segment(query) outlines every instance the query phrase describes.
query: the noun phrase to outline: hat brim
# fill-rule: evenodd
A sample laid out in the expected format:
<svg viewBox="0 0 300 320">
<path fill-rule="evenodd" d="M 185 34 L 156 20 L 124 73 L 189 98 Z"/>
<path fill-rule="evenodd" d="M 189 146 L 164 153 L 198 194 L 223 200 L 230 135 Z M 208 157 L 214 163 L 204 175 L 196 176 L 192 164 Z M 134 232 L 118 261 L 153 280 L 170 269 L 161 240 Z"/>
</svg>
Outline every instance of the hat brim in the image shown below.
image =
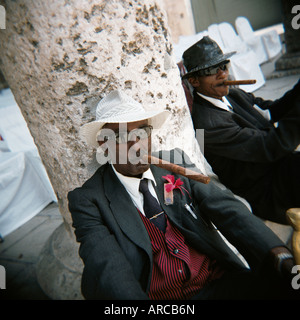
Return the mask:
<svg viewBox="0 0 300 320">
<path fill-rule="evenodd" d="M 162 127 L 162 126 L 170 115 L 170 112 L 166 110 L 163 111 L 146 111 L 139 114 L 136 113 L 132 114 L 129 113 L 125 115 L 121 115 L 121 117 L 117 117 L 113 119 L 108 119 L 105 121 L 94 121 L 86 124 L 81 127 L 79 131 L 80 136 L 89 146 L 97 148 L 99 145 L 96 138 L 98 131 L 102 129 L 105 124 L 110 123 L 126 123 L 139 121 L 149 119 L 149 125 L 152 125 L 154 129 L 158 129 Z"/>
<path fill-rule="evenodd" d="M 236 54 L 235 50 L 234 52 L 232 52 L 225 54 L 217 59 L 213 60 L 208 64 L 200 65 L 194 68 L 182 76 L 182 79 L 186 79 L 194 75 L 197 71 L 202 70 L 215 66 L 228 59 L 235 54 Z"/>
</svg>

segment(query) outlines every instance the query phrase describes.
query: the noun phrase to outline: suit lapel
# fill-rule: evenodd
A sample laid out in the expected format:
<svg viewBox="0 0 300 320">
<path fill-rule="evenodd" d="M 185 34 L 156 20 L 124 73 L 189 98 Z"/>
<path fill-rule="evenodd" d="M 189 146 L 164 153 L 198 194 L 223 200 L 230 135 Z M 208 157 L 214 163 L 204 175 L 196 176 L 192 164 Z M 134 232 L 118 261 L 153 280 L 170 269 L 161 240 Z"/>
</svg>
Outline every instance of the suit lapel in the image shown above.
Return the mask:
<svg viewBox="0 0 300 320">
<path fill-rule="evenodd" d="M 246 103 L 248 102 L 244 100 L 241 102 L 243 105 L 243 107 L 240 106 L 238 102 L 235 101 L 236 96 L 232 97 L 229 93 L 226 97 L 232 106 L 234 111 L 233 116 L 237 116 L 241 119 L 243 119 L 245 123 L 246 122 L 249 127 L 253 126 L 256 128 L 268 127 L 271 124 L 256 110 L 255 110 L 253 106 Z M 196 95 L 196 100 L 200 104 L 213 109 L 223 112 L 228 113 L 228 111 L 226 111 L 215 106 L 215 105 L 208 101 L 198 95 Z M 241 97 L 238 98 L 242 99 Z M 196 117 L 197 118 L 198 114 Z"/>
<path fill-rule="evenodd" d="M 163 178 L 162 177 L 167 175 L 171 173 L 170 172 L 152 165 L 151 170 L 155 178 L 157 184 L 156 189 L 157 196 L 161 205 L 162 209 L 164 210 L 166 214 L 172 221 L 176 221 L 177 224 L 181 224 L 181 216 L 180 211 L 182 207 L 182 203 L 181 196 L 177 193 L 181 193 L 180 192 L 179 190 L 175 190 L 173 194 L 174 196 L 174 203 L 171 205 L 166 205 L 164 199 L 164 184 L 168 182 Z"/>
<path fill-rule="evenodd" d="M 196 221 L 184 207 L 184 205 L 190 201 L 187 198 L 182 196 L 179 190 L 174 190 L 174 205 L 164 205 L 164 184 L 166 181 L 161 177 L 169 174 L 173 174 L 168 171 L 151 165 L 151 169 L 157 183 L 156 192 L 162 207 L 169 218 L 172 222 L 184 236 L 187 242 L 189 243 L 200 252 L 209 255 L 210 257 L 217 258 L 221 261 L 222 259 L 220 248 L 222 248 L 226 251 L 228 248 L 220 237 L 216 235 L 217 231 L 208 228 L 203 222 L 199 216 Z"/>
<path fill-rule="evenodd" d="M 108 170 L 105 171 L 104 176 L 105 182 L 104 187 L 106 196 L 110 203 L 110 206 L 112 213 L 120 227 L 126 236 L 139 247 L 146 251 L 149 257 L 151 265 L 153 263 L 151 242 L 146 229 L 140 217 L 137 209 L 133 203 L 129 195 L 115 174 L 110 166 L 108 166 Z M 183 213 L 185 201 L 182 197 L 179 190 L 174 191 L 174 204 L 168 206 L 164 204 L 164 184 L 166 181 L 161 177 L 171 173 L 168 171 L 151 165 L 151 169 L 157 183 L 156 190 L 157 195 L 163 209 L 169 218 L 192 244 L 193 242 L 195 246 L 200 251 L 214 257 L 218 257 L 218 249 L 216 250 L 215 238 L 211 239 L 210 234 L 207 230 L 202 229 L 202 232 L 196 231 L 199 227 L 195 221 L 188 217 L 188 212 Z M 184 224 L 189 223 L 189 229 L 184 228 L 182 218 L 186 216 Z"/>
<path fill-rule="evenodd" d="M 258 122 L 256 118 L 254 116 L 244 109 L 244 107 L 240 107 L 236 102 L 229 97 L 227 96 L 228 101 L 230 102 L 233 108 L 234 112 L 235 113 L 241 116 L 249 122 L 256 126 Z"/>
<path fill-rule="evenodd" d="M 150 241 L 143 241 L 144 240 L 149 240 L 149 236 L 139 215 L 138 211 L 128 193 L 115 174 L 110 165 L 104 175 L 105 182 L 105 192 L 106 196 L 110 202 L 110 207 L 120 227 L 127 236 L 137 245 L 143 248 L 147 251 L 151 252 L 151 245 Z M 151 165 L 151 169 L 155 178 L 157 185 L 155 188 L 160 203 L 162 208 L 171 220 L 176 222 L 176 224 L 182 224 L 180 211 L 182 208 L 182 201 L 180 191 L 176 190 L 174 193 L 174 204 L 169 206 L 164 204 L 164 185 L 167 181 L 161 177 L 171 173 L 168 171 Z"/>
<path fill-rule="evenodd" d="M 112 169 L 110 164 L 104 174 L 105 184 L 105 192 L 106 196 L 110 202 L 110 207 L 115 218 L 120 227 L 125 234 L 129 238 L 138 246 L 145 250 L 148 254 L 151 260 L 152 255 L 152 251 L 151 244 L 148 234 L 144 225 L 140 217 L 137 209 L 133 203 L 128 193 L 115 174 Z"/>
<path fill-rule="evenodd" d="M 177 228 L 186 236 L 199 237 L 198 232 L 194 229 L 197 228 L 196 221 L 184 207 L 184 205 L 192 201 L 181 195 L 180 190 L 173 190 L 174 202 L 172 205 L 166 205 L 164 202 L 164 183 L 167 183 L 167 181 L 161 177 L 169 174 L 173 174 L 168 171 L 151 165 L 151 169 L 157 183 L 156 191 L 161 205 L 163 209 L 168 217 Z M 189 224 L 190 228 L 182 227 L 187 224 Z"/>
<path fill-rule="evenodd" d="M 270 124 L 253 106 L 248 104 L 244 99 L 241 103 L 242 103 L 243 107 L 237 102 L 229 95 L 226 97 L 231 104 L 235 113 L 239 115 L 249 122 L 257 128 L 267 127 L 271 125 Z"/>
</svg>

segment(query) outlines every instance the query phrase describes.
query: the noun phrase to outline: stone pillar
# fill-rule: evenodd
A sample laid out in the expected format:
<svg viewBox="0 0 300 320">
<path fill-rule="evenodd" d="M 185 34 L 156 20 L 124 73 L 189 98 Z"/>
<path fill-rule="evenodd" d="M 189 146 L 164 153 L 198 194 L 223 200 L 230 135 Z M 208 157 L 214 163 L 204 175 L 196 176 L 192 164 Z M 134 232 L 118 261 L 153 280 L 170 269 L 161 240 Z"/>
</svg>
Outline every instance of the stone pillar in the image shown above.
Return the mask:
<svg viewBox="0 0 300 320">
<path fill-rule="evenodd" d="M 70 263 L 67 256 L 63 254 L 67 246 L 70 255 L 77 256 L 78 247 L 75 243 L 66 195 L 69 191 L 79 186 L 96 171 L 95 150 L 88 149 L 78 134 L 81 125 L 94 119 L 96 103 L 113 89 L 121 88 L 134 98 L 142 102 L 146 108 L 167 109 L 173 113 L 167 126 L 154 136 L 154 149 L 169 149 L 176 146 L 184 149 L 205 173 L 205 164 L 196 141 L 177 66 L 172 55 L 172 47 L 165 15 L 159 5 L 159 1 L 149 0 L 136 1 L 78 0 L 67 1 L 39 0 L 17 0 L 6 2 L 6 30 L 0 30 L 0 67 L 13 93 L 31 132 L 58 199 L 59 208 L 64 221 L 64 228 L 60 228 L 50 239 L 42 255 L 38 270 L 39 279 L 42 287 L 49 296 L 56 299 L 80 298 L 78 274 L 81 270 L 82 266 L 80 261 Z M 73 287 L 76 280 L 77 290 Z M 62 241 L 57 244 L 57 237 Z"/>
<path fill-rule="evenodd" d="M 286 70 L 287 72 L 290 70 L 299 68 L 299 73 L 300 71 L 300 17 L 300 2 L 296 0 L 282 0 L 283 21 L 285 32 L 284 37 L 285 35 L 286 53 L 282 57 L 277 60 L 275 65 L 276 71 L 281 71 Z"/>
</svg>

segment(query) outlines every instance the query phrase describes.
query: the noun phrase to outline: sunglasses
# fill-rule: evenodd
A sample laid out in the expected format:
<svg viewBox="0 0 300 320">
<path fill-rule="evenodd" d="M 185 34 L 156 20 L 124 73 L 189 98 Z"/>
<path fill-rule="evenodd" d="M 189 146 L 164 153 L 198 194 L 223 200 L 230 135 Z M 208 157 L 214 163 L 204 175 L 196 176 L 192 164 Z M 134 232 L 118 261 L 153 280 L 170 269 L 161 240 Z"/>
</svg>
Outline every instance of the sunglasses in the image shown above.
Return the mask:
<svg viewBox="0 0 300 320">
<path fill-rule="evenodd" d="M 204 76 L 208 76 L 217 74 L 220 71 L 218 70 L 224 71 L 228 71 L 230 67 L 230 62 L 228 61 L 229 62 L 225 62 L 217 66 L 208 68 L 203 70 L 201 70 L 199 71 L 199 75 Z"/>
<path fill-rule="evenodd" d="M 114 132 L 110 129 L 102 129 L 98 136 L 97 137 L 97 141 L 102 141 L 107 142 L 108 140 L 113 141 L 114 141 L 118 144 L 128 143 L 130 141 L 137 141 L 141 140 L 146 139 L 151 136 L 152 131 L 153 127 L 149 125 L 150 126 L 145 126 L 140 128 L 134 129 L 129 132 L 126 131 L 122 132 Z"/>
</svg>

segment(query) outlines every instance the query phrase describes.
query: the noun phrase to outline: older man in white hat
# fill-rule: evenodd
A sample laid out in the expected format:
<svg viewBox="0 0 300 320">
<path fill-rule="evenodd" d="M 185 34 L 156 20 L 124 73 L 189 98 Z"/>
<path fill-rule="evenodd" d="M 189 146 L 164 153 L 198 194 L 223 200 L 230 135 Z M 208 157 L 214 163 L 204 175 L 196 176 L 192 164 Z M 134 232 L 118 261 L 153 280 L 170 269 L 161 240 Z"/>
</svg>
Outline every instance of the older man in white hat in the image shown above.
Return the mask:
<svg viewBox="0 0 300 320">
<path fill-rule="evenodd" d="M 117 90 L 112 92 L 98 103 L 96 114 L 96 120 L 81 127 L 80 133 L 84 140 L 91 146 L 96 147 L 102 146 L 102 148 L 98 148 L 97 161 L 102 164 L 109 160 L 113 163 L 117 171 L 128 176 L 134 176 L 142 173 L 149 168 L 149 164 L 144 162 L 141 158 L 142 154 L 151 154 L 151 139 L 143 139 L 149 137 L 153 129 L 159 129 L 169 116 L 169 111 L 145 111 L 141 104 L 137 102 L 122 91 Z M 141 140 L 139 144 L 135 143 L 137 138 Z M 105 152 L 106 160 L 103 156 L 102 152 Z"/>
<path fill-rule="evenodd" d="M 80 255 L 85 265 L 82 277 L 82 292 L 86 299 L 219 299 L 275 298 L 290 294 L 290 271 L 293 264 L 293 257 L 282 241 L 227 190 L 222 191 L 212 183 L 204 184 L 170 172 L 164 169 L 145 163 L 139 158 L 142 154 L 151 152 L 151 127 L 160 128 L 167 119 L 167 111 L 156 111 L 146 112 L 141 105 L 121 91 L 117 90 L 110 93 L 97 105 L 96 120 L 82 127 L 81 134 L 90 146 L 101 145 L 111 160 L 100 167 L 92 177 L 80 188 L 74 190 L 69 193 L 69 206 L 77 239 L 80 243 Z M 227 245 L 216 231 L 214 225 L 222 232 L 247 260 L 250 270 L 246 267 Z M 180 153 L 177 149 L 170 154 Z M 129 154 L 132 149 L 135 158 Z"/>
</svg>

